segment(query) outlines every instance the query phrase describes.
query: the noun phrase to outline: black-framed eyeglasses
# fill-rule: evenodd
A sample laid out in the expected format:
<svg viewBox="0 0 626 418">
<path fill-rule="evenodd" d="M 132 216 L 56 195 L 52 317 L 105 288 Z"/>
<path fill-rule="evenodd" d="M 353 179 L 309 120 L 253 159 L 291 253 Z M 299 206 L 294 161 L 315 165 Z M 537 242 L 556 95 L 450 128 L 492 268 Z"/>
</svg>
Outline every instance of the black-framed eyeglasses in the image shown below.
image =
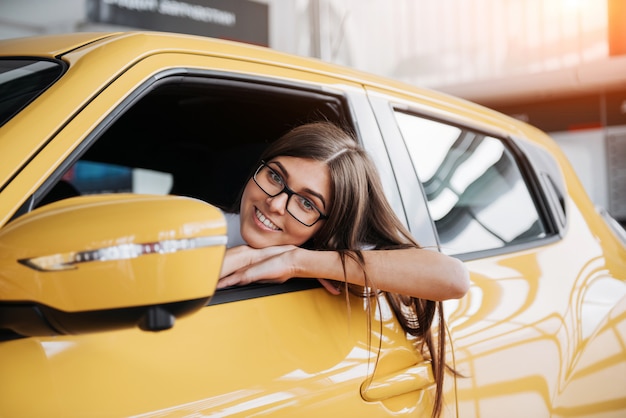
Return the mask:
<svg viewBox="0 0 626 418">
<path fill-rule="evenodd" d="M 274 197 L 283 193 L 287 193 L 286 211 L 295 219 L 302 224 L 308 227 L 312 226 L 320 220 L 328 219 L 328 216 L 321 211 L 311 200 L 295 192 L 288 187 L 282 176 L 273 169 L 263 160 L 255 173 L 253 179 L 260 189 L 270 197 Z"/>
</svg>

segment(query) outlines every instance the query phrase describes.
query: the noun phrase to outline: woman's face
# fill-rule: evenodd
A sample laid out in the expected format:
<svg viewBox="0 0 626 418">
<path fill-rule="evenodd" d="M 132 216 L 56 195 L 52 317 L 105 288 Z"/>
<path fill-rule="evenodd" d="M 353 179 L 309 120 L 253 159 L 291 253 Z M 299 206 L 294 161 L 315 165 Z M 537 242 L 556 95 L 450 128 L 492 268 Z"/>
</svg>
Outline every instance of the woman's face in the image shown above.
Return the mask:
<svg viewBox="0 0 626 418">
<path fill-rule="evenodd" d="M 295 219 L 287 210 L 288 193 L 283 192 L 271 198 L 254 180 L 250 178 L 243 192 L 240 209 L 241 234 L 243 238 L 251 247 L 258 248 L 284 244 L 300 245 L 306 242 L 322 227 L 324 220 L 321 219 L 309 227 Z M 325 163 L 310 159 L 294 157 L 277 157 L 269 161 L 263 171 L 258 172 L 257 179 L 261 185 L 265 181 L 269 182 L 270 186 L 280 190 L 279 184 L 283 184 L 297 194 L 292 196 L 290 204 L 291 212 L 298 215 L 300 208 L 310 210 L 313 205 L 323 213 L 327 215 L 330 211 L 331 186 L 329 169 Z"/>
</svg>

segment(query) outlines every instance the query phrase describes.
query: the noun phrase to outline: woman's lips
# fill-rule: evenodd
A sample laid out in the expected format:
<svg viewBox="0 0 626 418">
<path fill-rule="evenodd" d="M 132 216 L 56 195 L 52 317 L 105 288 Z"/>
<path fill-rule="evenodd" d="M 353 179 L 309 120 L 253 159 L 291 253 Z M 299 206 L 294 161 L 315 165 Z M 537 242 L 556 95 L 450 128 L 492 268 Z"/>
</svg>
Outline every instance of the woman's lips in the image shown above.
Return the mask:
<svg viewBox="0 0 626 418">
<path fill-rule="evenodd" d="M 267 228 L 268 229 L 275 231 L 280 231 L 281 229 L 276 225 L 262 213 L 259 209 L 255 207 L 254 210 L 257 221 Z"/>
</svg>

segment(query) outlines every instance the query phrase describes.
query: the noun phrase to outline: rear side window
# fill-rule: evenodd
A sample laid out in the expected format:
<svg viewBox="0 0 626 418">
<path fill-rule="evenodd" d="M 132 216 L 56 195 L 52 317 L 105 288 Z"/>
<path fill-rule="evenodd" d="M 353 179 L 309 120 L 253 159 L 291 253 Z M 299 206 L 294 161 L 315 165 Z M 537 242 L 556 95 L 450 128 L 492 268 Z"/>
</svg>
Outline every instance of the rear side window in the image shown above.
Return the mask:
<svg viewBox="0 0 626 418">
<path fill-rule="evenodd" d="M 430 213 L 435 225 L 443 252 L 450 254 L 458 254 L 495 249 L 536 240 L 546 237 L 546 230 L 525 180 L 513 154 L 503 140 L 463 128 L 397 111 L 395 115 L 408 150 L 425 193 Z"/>
<path fill-rule="evenodd" d="M 58 62 L 32 59 L 0 59 L 0 126 L 3 125 L 31 101 L 51 85 L 61 75 L 64 70 L 64 65 Z"/>
</svg>

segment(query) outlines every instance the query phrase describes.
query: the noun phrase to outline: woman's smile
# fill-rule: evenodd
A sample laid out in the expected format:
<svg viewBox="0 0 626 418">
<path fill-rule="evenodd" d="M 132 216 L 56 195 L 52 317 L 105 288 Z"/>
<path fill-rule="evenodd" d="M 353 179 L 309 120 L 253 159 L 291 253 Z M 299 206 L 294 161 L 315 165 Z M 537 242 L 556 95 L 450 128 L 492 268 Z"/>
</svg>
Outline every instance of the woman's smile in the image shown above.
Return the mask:
<svg viewBox="0 0 626 418">
<path fill-rule="evenodd" d="M 268 218 L 257 208 L 255 206 L 255 214 L 257 219 L 261 224 L 269 229 L 276 231 L 280 231 L 281 229 L 276 225 Z"/>
</svg>

